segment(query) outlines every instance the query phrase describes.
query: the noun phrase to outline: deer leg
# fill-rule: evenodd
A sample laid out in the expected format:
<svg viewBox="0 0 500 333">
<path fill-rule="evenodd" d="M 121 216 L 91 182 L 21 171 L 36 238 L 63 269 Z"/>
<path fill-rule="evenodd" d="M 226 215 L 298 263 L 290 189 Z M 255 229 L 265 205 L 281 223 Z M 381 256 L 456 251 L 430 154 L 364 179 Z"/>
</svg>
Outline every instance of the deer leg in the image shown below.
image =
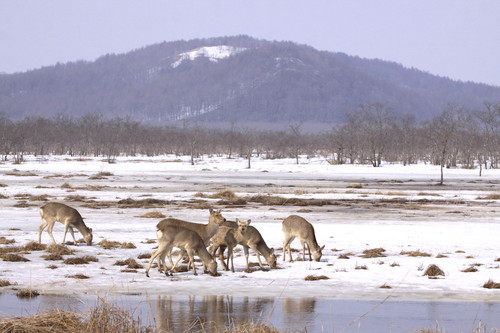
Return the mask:
<svg viewBox="0 0 500 333">
<path fill-rule="evenodd" d="M 75 246 L 77 243 L 74 233 L 74 231 L 72 227 L 70 226 L 68 226 L 68 229 L 70 232 L 74 241 Z"/>
<path fill-rule="evenodd" d="M 219 259 L 222 265 L 224 270 L 228 271 L 229 269 L 227 264 L 225 263 L 224 254 L 226 247 L 224 245 L 220 245 L 218 250 L 219 252 Z"/>
<path fill-rule="evenodd" d="M 247 269 L 251 269 L 249 267 L 249 259 L 248 246 L 245 245 L 243 246 L 244 250 L 245 257 Z"/>
<path fill-rule="evenodd" d="M 291 252 L 291 244 L 294 239 L 294 237 L 292 236 L 290 237 L 286 237 L 284 242 L 283 249 L 283 261 L 286 261 L 286 251 L 288 250 L 290 262 L 293 262 L 293 260 Z"/>
<path fill-rule="evenodd" d="M 149 271 L 152 263 L 156 257 L 165 251 L 166 251 L 167 245 L 167 244 L 164 245 L 160 244 L 157 250 L 152 254 L 146 270 L 146 276 L 149 277 Z"/>
<path fill-rule="evenodd" d="M 228 270 L 229 262 L 231 259 L 231 270 L 234 274 L 235 270 L 234 270 L 233 253 L 233 247 L 229 246 L 228 249 L 228 255 L 226 267 L 227 269 L 225 270 Z"/>
<path fill-rule="evenodd" d="M 38 235 L 40 245 L 41 243 L 41 235 L 44 229 L 47 227 L 48 223 L 46 220 L 41 220 L 43 221 L 41 225 L 39 227 L 39 233 Z"/>
<path fill-rule="evenodd" d="M 52 224 L 50 223 L 48 224 L 48 228 L 47 230 L 54 244 L 57 244 L 52 233 L 53 227 L 54 229 L 55 222 L 55 220 Z"/>
<path fill-rule="evenodd" d="M 308 243 L 306 241 L 305 244 L 307 247 L 309 257 L 309 261 L 312 261 L 312 259 L 310 247 Z"/>
<path fill-rule="evenodd" d="M 194 262 L 194 255 L 193 250 L 189 249 L 187 250 L 186 251 L 189 259 L 189 263 L 192 265 L 193 273 L 196 277 L 198 274 L 196 271 L 196 268 Z"/>
<path fill-rule="evenodd" d="M 261 263 L 260 253 L 255 245 L 254 244 L 251 248 L 253 252 L 254 252 L 257 257 L 258 262 L 260 267 L 263 268 L 262 261 Z"/>
</svg>

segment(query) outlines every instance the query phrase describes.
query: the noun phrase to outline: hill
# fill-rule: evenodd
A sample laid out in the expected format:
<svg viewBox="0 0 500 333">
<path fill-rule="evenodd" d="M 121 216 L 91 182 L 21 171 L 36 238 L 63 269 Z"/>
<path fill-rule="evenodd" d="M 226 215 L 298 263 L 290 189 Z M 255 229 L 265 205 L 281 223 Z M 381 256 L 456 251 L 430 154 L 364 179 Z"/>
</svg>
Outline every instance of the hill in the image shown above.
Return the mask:
<svg viewBox="0 0 500 333">
<path fill-rule="evenodd" d="M 0 75 L 0 111 L 15 120 L 28 116 L 50 117 L 60 114 L 76 117 L 89 113 L 100 113 L 108 117 L 127 117 L 147 123 L 169 123 L 187 121 L 209 123 L 269 124 L 306 123 L 329 124 L 343 122 L 347 111 L 356 108 L 361 104 L 382 103 L 398 114 L 413 114 L 418 120 L 427 119 L 442 111 L 449 102 L 469 108 L 481 108 L 484 101 L 500 101 L 500 88 L 476 83 L 455 81 L 385 61 L 364 59 L 340 53 L 320 51 L 308 46 L 293 43 L 259 40 L 246 36 L 236 36 L 160 43 L 122 54 L 108 54 L 92 62 L 82 61 L 51 66 L 23 73 Z"/>
</svg>

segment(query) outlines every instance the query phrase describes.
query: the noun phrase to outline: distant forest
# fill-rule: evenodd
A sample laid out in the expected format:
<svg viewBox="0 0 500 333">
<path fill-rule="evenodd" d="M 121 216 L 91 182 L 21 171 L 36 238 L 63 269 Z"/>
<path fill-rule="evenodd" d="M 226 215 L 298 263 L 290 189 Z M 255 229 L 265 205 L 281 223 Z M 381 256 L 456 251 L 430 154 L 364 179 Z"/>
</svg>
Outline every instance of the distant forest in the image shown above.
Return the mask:
<svg viewBox="0 0 500 333">
<path fill-rule="evenodd" d="M 80 156 L 102 156 L 112 163 L 120 155 L 135 156 L 141 155 L 154 156 L 168 154 L 191 155 L 193 165 L 202 154 L 247 158 L 249 168 L 252 156 L 268 158 L 294 158 L 299 162 L 298 155 L 322 156 L 331 164 L 370 164 L 377 168 L 383 162 L 409 164 L 423 162 L 447 167 L 482 168 L 498 168 L 500 160 L 500 103 L 485 102 L 482 110 L 467 110 L 456 105 L 448 105 L 441 113 L 426 121 L 418 121 L 411 116 L 397 117 L 390 108 L 380 103 L 362 105 L 348 112 L 345 123 L 320 133 L 304 132 L 300 122 L 278 131 L 265 131 L 234 123 L 229 129 L 216 129 L 204 127 L 197 123 L 185 122 L 182 126 L 148 125 L 126 118 L 106 118 L 98 114 L 88 114 L 76 119 L 61 115 L 50 118 L 38 117 L 28 117 L 15 122 L 0 114 L 0 153 L 4 161 L 11 160 L 16 163 L 23 163 L 23 155 L 30 154 L 41 156 L 49 154 Z"/>
<path fill-rule="evenodd" d="M 106 118 L 121 117 L 147 124 L 169 124 L 183 127 L 184 121 L 222 124 L 226 128 L 232 123 L 259 125 L 260 129 L 279 129 L 294 123 L 307 123 L 322 131 L 332 124 L 342 124 L 347 120 L 346 112 L 359 106 L 381 102 L 398 115 L 411 114 L 419 121 L 430 119 L 444 109 L 448 103 L 456 103 L 470 109 L 481 108 L 483 101 L 500 102 L 500 88 L 476 83 L 455 81 L 394 63 L 375 59 L 364 59 L 340 53 L 320 51 L 308 46 L 293 43 L 259 40 L 244 36 L 235 36 L 161 43 L 118 55 L 105 55 L 93 62 L 82 61 L 46 67 L 24 73 L 0 74 L 0 112 L 17 121 L 28 116 L 43 117 L 53 119 L 59 114 L 77 118 L 94 113 L 102 114 Z M 184 53 L 220 45 L 245 50 L 218 60 L 202 56 L 176 64 Z"/>
</svg>

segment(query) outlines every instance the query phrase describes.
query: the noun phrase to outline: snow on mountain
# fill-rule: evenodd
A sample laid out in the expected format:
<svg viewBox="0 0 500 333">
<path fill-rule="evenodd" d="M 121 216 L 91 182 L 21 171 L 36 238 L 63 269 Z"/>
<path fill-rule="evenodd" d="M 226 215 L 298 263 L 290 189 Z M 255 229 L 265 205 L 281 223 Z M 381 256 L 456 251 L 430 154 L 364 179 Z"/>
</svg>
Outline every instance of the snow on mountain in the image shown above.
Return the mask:
<svg viewBox="0 0 500 333">
<path fill-rule="evenodd" d="M 246 48 L 240 48 L 231 46 L 223 45 L 218 46 L 209 46 L 196 48 L 190 51 L 183 53 L 179 54 L 177 60 L 171 64 L 172 68 L 178 67 L 183 61 L 188 60 L 192 61 L 199 57 L 206 57 L 211 61 L 216 62 L 221 59 L 223 59 L 246 50 Z"/>
</svg>

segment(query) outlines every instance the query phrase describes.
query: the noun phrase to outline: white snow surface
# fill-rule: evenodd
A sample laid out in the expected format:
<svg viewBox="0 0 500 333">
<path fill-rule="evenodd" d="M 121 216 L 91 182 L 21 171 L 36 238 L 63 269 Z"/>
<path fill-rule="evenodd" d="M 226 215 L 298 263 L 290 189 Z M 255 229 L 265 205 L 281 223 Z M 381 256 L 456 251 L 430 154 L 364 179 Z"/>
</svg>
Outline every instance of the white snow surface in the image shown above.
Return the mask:
<svg viewBox="0 0 500 333">
<path fill-rule="evenodd" d="M 78 209 L 94 233 L 94 245 L 67 245 L 77 252 L 69 257 L 89 255 L 97 257 L 100 261 L 82 265 L 69 265 L 59 261 L 47 261 L 42 258 L 44 251 L 32 251 L 23 255 L 29 262 L 0 261 L 0 280 L 7 280 L 15 284 L 3 290 L 30 288 L 42 293 L 103 295 L 108 294 L 216 295 L 255 296 L 320 296 L 350 299 L 381 299 L 385 298 L 435 300 L 500 301 L 500 290 L 482 288 L 489 279 L 500 282 L 500 201 L 480 199 L 490 194 L 499 194 L 500 170 L 484 170 L 481 178 L 477 170 L 445 169 L 445 186 L 437 186 L 439 167 L 421 164 L 408 166 L 385 164 L 379 168 L 363 165 L 332 165 L 320 158 L 301 158 L 298 166 L 293 159 L 254 159 L 250 170 L 245 160 L 205 156 L 192 167 L 188 157 L 163 156 L 154 158 L 144 157 L 121 157 L 112 165 L 100 159 L 52 156 L 38 157 L 28 156 L 23 164 L 16 165 L 6 162 L 0 163 L 0 238 L 14 239 L 16 243 L 1 246 L 21 246 L 38 239 L 39 207 L 45 202 L 26 199 L 27 194 L 34 196 L 48 195 L 51 201 L 63 202 Z M 166 216 L 207 224 L 209 214 L 206 208 L 197 208 L 195 200 L 205 200 L 229 219 L 250 219 L 279 257 L 277 269 L 263 271 L 254 266 L 252 273 L 245 272 L 245 260 L 241 250 L 235 258 L 236 273 L 219 270 L 221 276 L 213 277 L 204 273 L 200 265 L 198 277 L 189 272 L 180 272 L 169 278 L 152 268 L 149 279 L 144 274 L 148 259 L 136 259 L 140 254 L 152 253 L 156 246 L 155 226 L 161 219 L 139 217 L 151 211 L 158 211 Z M 314 225 L 318 243 L 325 246 L 321 262 L 299 261 L 283 262 L 281 220 L 292 214 L 301 215 Z M 269 206 L 250 202 L 246 205 L 226 205 L 217 199 L 199 198 L 199 193 L 210 195 L 223 190 L 232 190 L 239 196 L 263 195 L 307 199 L 339 200 L 339 205 L 313 206 Z M 83 195 L 87 200 L 116 202 L 122 199 L 132 198 L 136 200 L 152 198 L 176 202 L 161 208 L 120 208 L 116 203 L 101 209 L 85 207 L 81 201 L 69 202 L 68 196 Z M 134 249 L 105 249 L 97 244 L 104 239 L 136 244 Z M 121 272 L 125 267 L 113 263 L 132 257 L 145 266 L 135 272 Z M 422 273 L 431 264 L 437 264 L 446 274 L 436 279 L 430 279 Z M 363 250 L 384 247 L 385 258 L 362 258 Z M 53 231 L 56 241 L 62 241 L 63 225 L 57 224 Z M 431 256 L 410 257 L 401 252 L 418 250 Z M 103 171 L 110 172 L 112 176 L 94 180 L 88 177 Z M 306 281 L 305 276 L 327 276 L 326 280 Z M 84 280 L 67 277 L 76 274 L 84 274 L 90 278 Z M 41 243 L 50 244 L 48 233 L 44 231 Z M 21 200 L 26 200 L 28 207 L 15 207 Z M 300 243 L 296 239 L 291 248 L 300 249 Z M 475 267 L 477 272 L 462 272 L 468 267 Z M 250 262 L 258 262 L 251 253 Z M 82 236 L 76 231 L 77 239 Z"/>
<path fill-rule="evenodd" d="M 192 61 L 199 57 L 206 57 L 211 61 L 216 62 L 221 59 L 223 59 L 246 50 L 246 48 L 240 48 L 231 46 L 223 45 L 218 46 L 210 46 L 200 47 L 184 53 L 179 54 L 178 59 L 171 64 L 172 69 L 178 67 L 183 61 L 188 60 Z"/>
</svg>

